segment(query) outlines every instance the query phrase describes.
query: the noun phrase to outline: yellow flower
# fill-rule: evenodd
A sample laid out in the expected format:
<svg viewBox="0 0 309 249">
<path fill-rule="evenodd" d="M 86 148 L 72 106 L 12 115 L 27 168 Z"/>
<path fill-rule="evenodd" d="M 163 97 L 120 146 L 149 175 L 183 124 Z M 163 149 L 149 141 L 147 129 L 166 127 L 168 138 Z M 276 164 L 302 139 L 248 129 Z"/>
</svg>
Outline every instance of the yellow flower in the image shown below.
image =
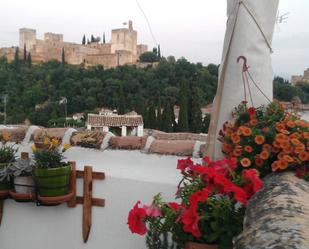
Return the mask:
<svg viewBox="0 0 309 249">
<path fill-rule="evenodd" d="M 64 151 L 68 150 L 71 146 L 70 144 L 64 144 L 63 148 L 63 152 Z"/>
<path fill-rule="evenodd" d="M 3 132 L 2 137 L 4 143 L 8 142 L 9 141 L 11 136 L 10 133 L 6 132 Z"/>
<path fill-rule="evenodd" d="M 37 150 L 36 146 L 34 145 L 32 145 L 31 148 L 33 152 L 36 152 Z"/>
<path fill-rule="evenodd" d="M 50 144 L 50 140 L 49 137 L 45 136 L 44 139 L 44 143 L 45 145 L 49 145 Z"/>
<path fill-rule="evenodd" d="M 52 146 L 57 147 L 58 147 L 60 143 L 58 139 L 54 138 L 53 138 L 51 142 Z"/>
</svg>

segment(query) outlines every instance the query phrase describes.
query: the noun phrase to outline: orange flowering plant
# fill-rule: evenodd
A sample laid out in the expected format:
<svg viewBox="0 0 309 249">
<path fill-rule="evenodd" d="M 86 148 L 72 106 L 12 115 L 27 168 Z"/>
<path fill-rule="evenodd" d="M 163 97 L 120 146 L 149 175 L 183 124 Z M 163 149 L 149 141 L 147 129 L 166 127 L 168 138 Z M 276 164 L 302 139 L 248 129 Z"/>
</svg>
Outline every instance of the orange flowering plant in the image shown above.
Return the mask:
<svg viewBox="0 0 309 249">
<path fill-rule="evenodd" d="M 300 116 L 295 113 L 287 112 L 281 104 L 277 102 L 273 102 L 267 106 L 263 106 L 256 108 L 252 107 L 248 108 L 246 102 L 242 102 L 235 110 L 233 114 L 234 118 L 234 122 L 226 122 L 223 128 L 220 132 L 219 139 L 223 144 L 222 150 L 225 155 L 236 158 L 238 163 L 238 169 L 240 172 L 244 168 L 256 168 L 263 176 L 274 171 L 280 171 L 288 169 L 295 169 L 298 176 L 309 180 L 309 154 L 308 150 L 309 140 L 309 122 L 300 119 Z"/>
</svg>

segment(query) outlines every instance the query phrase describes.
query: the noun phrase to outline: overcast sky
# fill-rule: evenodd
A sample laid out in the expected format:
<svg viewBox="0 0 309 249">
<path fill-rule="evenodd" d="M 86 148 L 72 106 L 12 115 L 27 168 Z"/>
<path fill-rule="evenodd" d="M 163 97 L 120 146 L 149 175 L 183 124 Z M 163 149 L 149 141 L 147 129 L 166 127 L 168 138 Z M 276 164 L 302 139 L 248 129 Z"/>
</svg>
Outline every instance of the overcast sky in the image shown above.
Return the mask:
<svg viewBox="0 0 309 249">
<path fill-rule="evenodd" d="M 133 21 L 134 28 L 138 31 L 138 42 L 148 44 L 150 48 L 156 44 L 151 35 L 144 17 L 135 0 L 26 0 L 1 0 L 0 19 L 0 47 L 18 45 L 18 28 L 25 27 L 36 29 L 38 38 L 42 38 L 45 32 L 63 33 L 65 41 L 81 42 L 83 34 L 101 36 L 105 30 L 107 40 L 110 40 L 110 29 L 122 27 L 122 23 L 130 19 Z M 161 51 L 164 56 L 174 55 L 178 58 L 182 56 L 193 62 L 212 63 L 220 63 L 226 20 L 226 0 L 138 0 L 147 15 L 156 39 L 161 46 Z M 309 0 L 280 0 L 280 14 L 289 13 L 287 22 L 276 27 L 273 48 L 274 48 L 273 63 L 275 73 L 287 77 L 293 74 L 302 74 L 304 70 L 309 67 Z"/>
</svg>

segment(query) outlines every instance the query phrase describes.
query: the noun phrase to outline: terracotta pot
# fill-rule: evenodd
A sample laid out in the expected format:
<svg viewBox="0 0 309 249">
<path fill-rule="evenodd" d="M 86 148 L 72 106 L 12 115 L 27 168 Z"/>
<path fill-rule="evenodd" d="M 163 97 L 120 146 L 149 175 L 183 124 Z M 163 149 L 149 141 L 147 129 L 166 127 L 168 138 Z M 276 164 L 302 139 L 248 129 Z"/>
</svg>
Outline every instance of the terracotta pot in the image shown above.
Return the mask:
<svg viewBox="0 0 309 249">
<path fill-rule="evenodd" d="M 218 249 L 218 246 L 217 245 L 203 244 L 192 242 L 186 242 L 185 247 L 185 249 Z"/>
</svg>

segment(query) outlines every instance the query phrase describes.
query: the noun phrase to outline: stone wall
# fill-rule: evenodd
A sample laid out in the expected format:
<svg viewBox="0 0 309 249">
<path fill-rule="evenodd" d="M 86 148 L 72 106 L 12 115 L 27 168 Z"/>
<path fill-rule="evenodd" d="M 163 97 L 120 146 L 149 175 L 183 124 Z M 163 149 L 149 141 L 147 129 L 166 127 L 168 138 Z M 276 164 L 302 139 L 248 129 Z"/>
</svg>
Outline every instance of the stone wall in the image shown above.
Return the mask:
<svg viewBox="0 0 309 249">
<path fill-rule="evenodd" d="M 235 239 L 234 249 L 309 249 L 309 183 L 296 177 L 294 172 L 284 172 L 286 173 L 275 174 L 265 177 L 265 187 L 251 199 L 247 209 L 244 225 L 244 232 Z"/>
</svg>

